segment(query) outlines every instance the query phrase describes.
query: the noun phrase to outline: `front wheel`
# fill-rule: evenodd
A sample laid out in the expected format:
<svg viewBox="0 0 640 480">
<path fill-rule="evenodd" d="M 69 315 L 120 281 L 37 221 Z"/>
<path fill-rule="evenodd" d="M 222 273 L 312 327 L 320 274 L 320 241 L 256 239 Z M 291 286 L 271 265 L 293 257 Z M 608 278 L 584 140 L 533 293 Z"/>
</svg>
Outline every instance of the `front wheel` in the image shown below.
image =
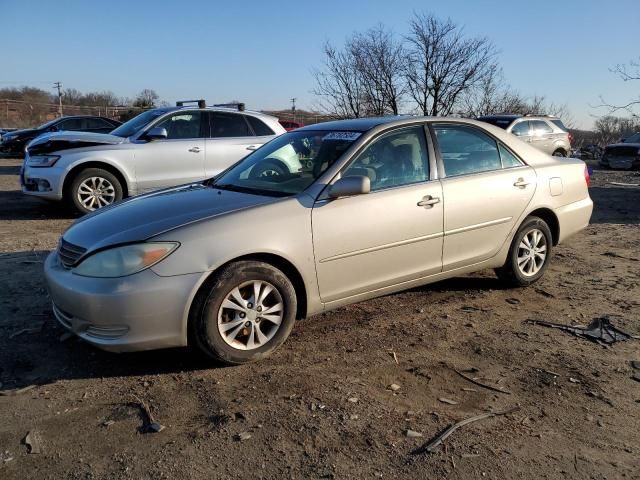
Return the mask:
<svg viewBox="0 0 640 480">
<path fill-rule="evenodd" d="M 98 168 L 88 168 L 81 171 L 76 175 L 67 191 L 65 194 L 69 202 L 80 212 L 85 214 L 109 205 L 123 198 L 123 189 L 121 184 L 117 177 L 110 172 L 106 170 Z"/>
<path fill-rule="evenodd" d="M 528 286 L 543 276 L 550 260 L 553 241 L 551 232 L 546 222 L 538 217 L 528 217 L 519 228 L 511 244 L 507 260 L 503 266 L 495 271 L 499 278 L 509 284 L 516 287 Z"/>
<path fill-rule="evenodd" d="M 288 278 L 279 270 L 270 264 L 254 261 L 240 261 L 228 265 L 218 272 L 202 293 L 204 297 L 202 303 L 191 322 L 191 336 L 198 348 L 209 357 L 227 364 L 236 365 L 256 361 L 269 355 L 287 339 L 295 322 L 297 301 L 294 287 Z"/>
<path fill-rule="evenodd" d="M 558 157 L 565 157 L 568 155 L 562 150 L 559 149 L 553 152 L 553 156 Z"/>
</svg>

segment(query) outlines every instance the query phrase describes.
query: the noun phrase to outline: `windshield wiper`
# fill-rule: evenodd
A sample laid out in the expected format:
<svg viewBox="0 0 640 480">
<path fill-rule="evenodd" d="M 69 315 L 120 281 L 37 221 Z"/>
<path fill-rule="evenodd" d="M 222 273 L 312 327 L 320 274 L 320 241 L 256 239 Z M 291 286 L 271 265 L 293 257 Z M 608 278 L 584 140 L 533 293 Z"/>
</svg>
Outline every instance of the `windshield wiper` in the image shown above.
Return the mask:
<svg viewBox="0 0 640 480">
<path fill-rule="evenodd" d="M 284 192 L 265 189 L 259 189 L 248 187 L 241 186 L 233 184 L 221 184 L 211 183 L 210 186 L 217 189 L 237 192 L 263 196 L 269 196 L 282 197 L 291 195 L 291 193 Z"/>
</svg>

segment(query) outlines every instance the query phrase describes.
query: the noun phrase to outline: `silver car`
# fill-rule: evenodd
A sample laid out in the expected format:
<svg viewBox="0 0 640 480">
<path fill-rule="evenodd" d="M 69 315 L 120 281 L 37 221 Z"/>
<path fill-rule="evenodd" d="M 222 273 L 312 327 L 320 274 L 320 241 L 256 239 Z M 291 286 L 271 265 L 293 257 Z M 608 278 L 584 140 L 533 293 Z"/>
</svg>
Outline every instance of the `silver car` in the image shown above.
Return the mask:
<svg viewBox="0 0 640 480">
<path fill-rule="evenodd" d="M 569 156 L 571 149 L 572 134 L 559 118 L 545 115 L 515 115 L 504 114 L 479 117 L 478 120 L 496 125 L 517 136 L 522 140 L 530 144 L 534 147 L 544 152 L 554 156 L 565 157 Z"/>
<path fill-rule="evenodd" d="M 219 173 L 265 143 L 285 132 L 278 119 L 261 113 L 244 110 L 243 103 L 237 108 L 206 108 L 201 100 L 200 106 L 193 107 L 181 106 L 153 109 L 139 115 L 107 134 L 94 134 L 81 132 L 51 133 L 39 137 L 28 145 L 21 175 L 22 191 L 26 194 L 53 200 L 64 200 L 81 212 L 86 213 L 111 204 L 123 198 L 183 183 L 203 180 Z M 300 168 L 298 163 L 288 164 L 288 157 L 272 165 L 261 174 Z"/>
<path fill-rule="evenodd" d="M 281 135 L 213 179 L 132 198 L 81 218 L 64 233 L 58 248 L 46 259 L 45 274 L 56 318 L 65 327 L 90 343 L 111 351 L 128 351 L 194 345 L 211 357 L 233 365 L 263 358 L 284 342 L 297 319 L 356 302 L 483 269 L 495 268 L 498 276 L 513 286 L 526 286 L 540 279 L 549 264 L 552 248 L 588 225 L 593 205 L 588 193 L 588 172 L 584 163 L 576 159 L 557 159 L 535 149 L 497 127 L 471 120 L 410 117 L 396 117 L 337 121 L 306 127 Z M 293 151 L 302 164 L 298 171 L 256 176 L 252 174 Z"/>
</svg>

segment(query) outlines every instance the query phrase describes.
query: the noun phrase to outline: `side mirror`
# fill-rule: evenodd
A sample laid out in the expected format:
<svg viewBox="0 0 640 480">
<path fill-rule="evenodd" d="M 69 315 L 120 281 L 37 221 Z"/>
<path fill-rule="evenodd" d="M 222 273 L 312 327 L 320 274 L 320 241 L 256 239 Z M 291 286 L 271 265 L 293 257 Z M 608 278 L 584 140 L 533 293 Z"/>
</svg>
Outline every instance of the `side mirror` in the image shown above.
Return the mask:
<svg viewBox="0 0 640 480">
<path fill-rule="evenodd" d="M 162 139 L 166 139 L 168 136 L 167 130 L 165 128 L 159 127 L 155 127 L 151 129 L 144 135 L 149 139 L 152 140 Z"/>
<path fill-rule="evenodd" d="M 367 176 L 355 176 L 346 176 L 336 181 L 330 188 L 328 192 L 329 197 L 334 199 L 341 197 L 358 195 L 362 194 L 366 194 L 370 192 L 370 178 Z"/>
<path fill-rule="evenodd" d="M 48 131 L 51 132 L 55 132 L 59 130 L 57 126 L 52 126 L 48 128 Z"/>
</svg>

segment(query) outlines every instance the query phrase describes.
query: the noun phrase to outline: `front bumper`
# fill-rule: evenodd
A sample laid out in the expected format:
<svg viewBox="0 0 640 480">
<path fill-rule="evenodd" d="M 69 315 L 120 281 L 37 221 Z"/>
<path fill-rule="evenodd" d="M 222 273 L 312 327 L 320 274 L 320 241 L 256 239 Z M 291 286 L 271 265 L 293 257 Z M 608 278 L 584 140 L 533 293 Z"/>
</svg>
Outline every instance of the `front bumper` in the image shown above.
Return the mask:
<svg viewBox="0 0 640 480">
<path fill-rule="evenodd" d="M 63 169 L 54 167 L 36 168 L 26 166 L 26 158 L 20 173 L 20 180 L 22 192 L 25 194 L 53 200 L 62 200 L 63 196 L 63 184 L 65 172 Z"/>
<path fill-rule="evenodd" d="M 199 273 L 166 277 L 161 277 L 149 269 L 130 276 L 118 278 L 92 278 L 79 276 L 62 267 L 55 250 L 46 258 L 44 271 L 46 282 L 53 304 L 54 315 L 61 325 L 86 341 L 102 349 L 117 352 L 147 350 L 187 345 L 186 325 L 189 307 L 193 294 L 203 274 Z"/>
</svg>

